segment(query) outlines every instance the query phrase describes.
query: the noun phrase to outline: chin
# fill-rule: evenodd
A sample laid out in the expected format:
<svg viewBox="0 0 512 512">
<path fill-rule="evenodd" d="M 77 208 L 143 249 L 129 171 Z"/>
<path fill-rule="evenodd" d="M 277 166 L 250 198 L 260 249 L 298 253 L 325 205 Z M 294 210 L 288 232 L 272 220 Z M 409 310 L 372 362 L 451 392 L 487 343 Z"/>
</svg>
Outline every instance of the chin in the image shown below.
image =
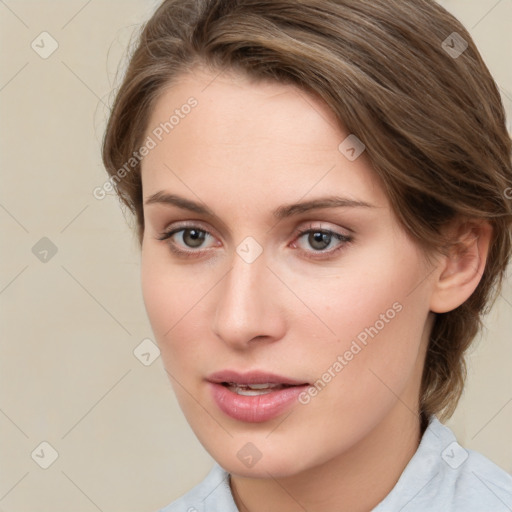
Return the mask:
<svg viewBox="0 0 512 512">
<path fill-rule="evenodd" d="M 271 477 L 276 478 L 284 478 L 292 476 L 300 472 L 305 469 L 297 465 L 297 460 L 293 455 L 288 458 L 283 460 L 275 453 L 270 456 L 264 456 L 251 467 L 249 467 L 236 458 L 229 458 L 225 457 L 216 459 L 219 465 L 230 473 L 240 477 L 262 479 L 267 479 Z"/>
<path fill-rule="evenodd" d="M 332 454 L 325 453 L 315 457 L 312 452 L 305 453 L 296 447 L 308 445 L 306 443 L 300 443 L 290 438 L 288 444 L 276 436 L 273 440 L 267 439 L 268 431 L 259 435 L 235 435 L 227 441 L 212 443 L 212 437 L 206 437 L 207 443 L 200 440 L 204 447 L 215 461 L 228 472 L 241 477 L 252 478 L 284 478 L 292 476 L 321 464 L 330 458 Z"/>
</svg>

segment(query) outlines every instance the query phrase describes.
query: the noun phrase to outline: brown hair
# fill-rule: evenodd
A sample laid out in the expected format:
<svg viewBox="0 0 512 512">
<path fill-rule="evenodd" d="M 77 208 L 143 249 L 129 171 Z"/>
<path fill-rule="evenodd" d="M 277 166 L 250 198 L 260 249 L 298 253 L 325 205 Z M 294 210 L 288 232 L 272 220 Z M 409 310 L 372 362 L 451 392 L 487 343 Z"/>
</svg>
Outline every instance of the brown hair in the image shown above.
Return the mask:
<svg viewBox="0 0 512 512">
<path fill-rule="evenodd" d="M 511 204 L 505 193 L 512 181 L 511 142 L 505 126 L 505 116 L 499 91 L 468 32 L 455 18 L 432 0 L 165 0 L 142 29 L 114 104 L 103 141 L 103 161 L 121 201 L 136 216 L 139 244 L 144 232 L 140 162 L 130 172 L 118 173 L 142 143 L 151 111 L 162 90 L 198 63 L 216 70 L 235 70 L 250 77 L 298 85 L 305 91 L 323 98 L 343 126 L 365 143 L 368 155 L 404 228 L 428 252 L 446 246 L 441 228 L 455 218 L 487 219 L 494 229 L 486 268 L 476 290 L 467 301 L 453 311 L 436 315 L 424 366 L 420 404 L 422 415 L 437 414 L 442 419 L 451 416 L 463 390 L 466 368 L 463 355 L 481 326 L 481 315 L 490 308 L 500 289 L 511 248 Z"/>
</svg>

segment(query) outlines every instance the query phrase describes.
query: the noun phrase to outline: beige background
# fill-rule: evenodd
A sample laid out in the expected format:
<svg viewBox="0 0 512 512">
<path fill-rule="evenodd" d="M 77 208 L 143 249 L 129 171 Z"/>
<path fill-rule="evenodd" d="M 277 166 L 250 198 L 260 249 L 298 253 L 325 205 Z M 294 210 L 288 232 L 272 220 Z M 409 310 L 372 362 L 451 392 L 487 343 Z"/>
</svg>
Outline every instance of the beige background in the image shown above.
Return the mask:
<svg viewBox="0 0 512 512">
<path fill-rule="evenodd" d="M 118 65 L 134 29 L 149 16 L 157 2 L 138 0 L 47 1 L 7 0 L 0 2 L 1 63 L 0 88 L 1 169 L 0 214 L 2 249 L 0 272 L 1 367 L 0 404 L 0 511 L 9 512 L 132 512 L 153 512 L 167 504 L 204 477 L 213 463 L 187 425 L 177 405 L 159 357 L 147 367 L 132 353 L 142 340 L 153 337 L 145 313 L 139 285 L 139 256 L 135 240 L 113 195 L 97 201 L 91 191 L 105 182 L 99 149 Z M 505 469 L 512 472 L 512 384 L 511 375 L 512 289 L 509 282 L 486 322 L 487 329 L 472 354 L 468 389 L 450 425 L 463 445 L 480 451 Z M 512 0 L 448 0 L 441 2 L 461 19 L 471 32 L 502 91 L 509 113 L 512 105 Z M 56 51 L 44 60 L 30 45 L 45 30 L 59 43 Z M 51 449 L 41 443 L 48 442 L 59 456 L 46 470 L 39 465 L 51 462 Z M 50 49 L 50 39 L 46 39 L 41 51 Z"/>
</svg>

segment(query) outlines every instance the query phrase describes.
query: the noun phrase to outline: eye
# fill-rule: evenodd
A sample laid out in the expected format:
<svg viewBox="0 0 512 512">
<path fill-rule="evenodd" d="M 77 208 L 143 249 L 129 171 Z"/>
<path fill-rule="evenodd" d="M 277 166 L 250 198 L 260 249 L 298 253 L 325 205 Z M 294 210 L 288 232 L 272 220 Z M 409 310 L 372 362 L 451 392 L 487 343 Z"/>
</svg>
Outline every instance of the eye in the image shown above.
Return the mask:
<svg viewBox="0 0 512 512">
<path fill-rule="evenodd" d="M 330 257 L 335 253 L 343 249 L 346 245 L 352 241 L 352 237 L 348 235 L 331 230 L 314 227 L 310 225 L 307 229 L 299 230 L 296 235 L 297 239 L 304 238 L 313 251 L 300 249 L 303 252 L 310 254 L 314 258 L 321 258 Z M 330 246 L 334 243 L 335 247 L 334 249 L 327 250 Z"/>
<path fill-rule="evenodd" d="M 213 237 L 208 231 L 201 229 L 196 226 L 180 226 L 163 233 L 158 239 L 159 241 L 170 240 L 169 247 L 171 251 L 178 255 L 189 255 L 193 256 L 200 255 L 202 251 L 194 250 L 202 247 L 205 241 Z M 179 246 L 191 249 L 193 250 L 182 250 Z M 180 245 L 175 239 L 181 239 Z"/>
</svg>

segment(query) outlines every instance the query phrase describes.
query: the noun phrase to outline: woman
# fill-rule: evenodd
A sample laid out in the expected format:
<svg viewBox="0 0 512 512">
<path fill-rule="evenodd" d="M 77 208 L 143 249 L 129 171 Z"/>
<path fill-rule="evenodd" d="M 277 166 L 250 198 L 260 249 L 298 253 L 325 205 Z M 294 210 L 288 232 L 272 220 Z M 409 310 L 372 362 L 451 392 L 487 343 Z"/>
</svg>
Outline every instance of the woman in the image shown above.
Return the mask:
<svg viewBox="0 0 512 512">
<path fill-rule="evenodd" d="M 203 482 L 162 511 L 249 512 L 298 511 L 503 511 L 512 509 L 512 477 L 480 454 L 463 449 L 441 421 L 451 415 L 462 392 L 465 373 L 464 354 L 478 331 L 481 316 L 498 292 L 511 251 L 511 202 L 506 195 L 512 181 L 511 148 L 499 92 L 467 31 L 433 0 L 171 0 L 163 2 L 144 28 L 113 107 L 104 140 L 103 160 L 121 200 L 135 214 L 142 255 L 142 286 L 146 309 L 179 404 L 200 442 L 218 463 Z"/>
</svg>

